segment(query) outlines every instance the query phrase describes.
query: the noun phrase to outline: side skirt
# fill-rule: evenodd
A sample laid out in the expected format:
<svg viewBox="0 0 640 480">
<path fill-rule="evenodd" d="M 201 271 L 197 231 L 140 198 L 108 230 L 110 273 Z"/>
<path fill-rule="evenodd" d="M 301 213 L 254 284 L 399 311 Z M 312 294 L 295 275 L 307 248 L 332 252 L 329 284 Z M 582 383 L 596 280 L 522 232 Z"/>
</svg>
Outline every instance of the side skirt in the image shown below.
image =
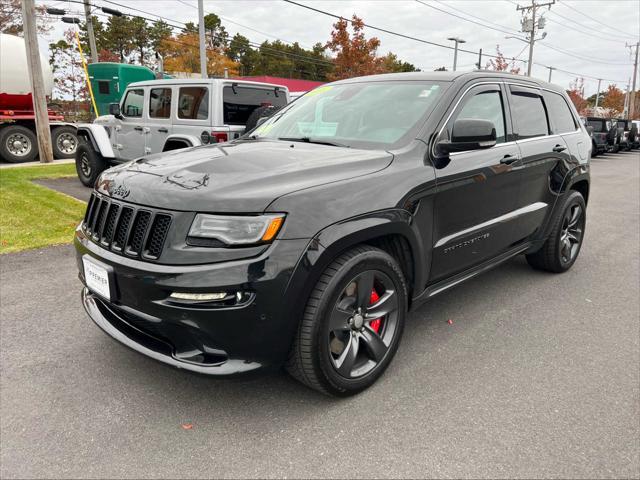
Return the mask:
<svg viewBox="0 0 640 480">
<path fill-rule="evenodd" d="M 411 310 L 415 309 L 427 301 L 434 296 L 459 284 L 491 269 L 516 256 L 526 251 L 531 247 L 531 243 L 527 242 L 519 245 L 491 259 L 472 268 L 457 274 L 449 278 L 429 286 L 412 300 Z"/>
</svg>

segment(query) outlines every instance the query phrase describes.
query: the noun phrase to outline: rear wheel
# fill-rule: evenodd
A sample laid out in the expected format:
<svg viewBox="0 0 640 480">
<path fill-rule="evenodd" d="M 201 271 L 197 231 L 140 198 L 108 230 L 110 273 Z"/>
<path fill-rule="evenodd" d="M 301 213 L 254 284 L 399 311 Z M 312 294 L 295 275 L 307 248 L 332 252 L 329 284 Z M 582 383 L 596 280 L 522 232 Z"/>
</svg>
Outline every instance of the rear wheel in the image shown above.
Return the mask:
<svg viewBox="0 0 640 480">
<path fill-rule="evenodd" d="M 592 142 L 592 152 L 591 157 L 594 158 L 598 156 L 598 150 L 597 146 L 595 142 Z"/>
<path fill-rule="evenodd" d="M 10 125 L 0 130 L 0 157 L 4 160 L 11 163 L 19 163 L 33 161 L 36 157 L 38 153 L 37 138 L 34 132 L 28 128 L 20 125 Z"/>
<path fill-rule="evenodd" d="M 78 145 L 78 139 L 76 129 L 70 126 L 61 126 L 53 129 L 52 134 L 52 145 L 54 156 L 55 158 L 62 159 L 74 158 Z"/>
<path fill-rule="evenodd" d="M 326 394 L 338 396 L 353 395 L 372 385 L 388 366 L 396 351 L 402 334 L 407 308 L 407 289 L 401 269 L 393 258 L 382 250 L 368 246 L 360 246 L 338 257 L 324 272 L 310 296 L 287 363 L 287 369 L 292 376 L 308 386 Z"/>
<path fill-rule="evenodd" d="M 557 273 L 561 273 L 568 270 L 575 262 L 579 254 L 584 236 L 586 221 L 586 205 L 584 199 L 578 191 L 571 191 L 567 196 L 562 204 L 554 214 L 551 220 L 553 227 L 551 233 L 541 249 L 534 253 L 526 256 L 528 262 L 533 268 Z"/>
<path fill-rule="evenodd" d="M 108 165 L 104 158 L 89 145 L 85 142 L 81 142 L 77 147 L 75 161 L 77 174 L 81 182 L 88 187 L 93 187 L 100 173 L 106 169 Z"/>
</svg>

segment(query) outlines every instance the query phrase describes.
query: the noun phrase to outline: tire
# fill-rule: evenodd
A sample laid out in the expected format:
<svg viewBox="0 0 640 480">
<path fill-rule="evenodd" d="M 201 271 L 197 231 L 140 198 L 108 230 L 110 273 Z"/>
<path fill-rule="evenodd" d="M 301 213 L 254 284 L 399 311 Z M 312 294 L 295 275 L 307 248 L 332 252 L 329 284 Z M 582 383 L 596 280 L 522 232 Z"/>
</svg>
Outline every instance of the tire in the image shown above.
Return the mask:
<svg viewBox="0 0 640 480">
<path fill-rule="evenodd" d="M 307 386 L 328 395 L 346 397 L 357 393 L 371 386 L 384 372 L 394 356 L 401 338 L 407 310 L 407 287 L 402 271 L 395 259 L 382 250 L 369 246 L 358 246 L 336 258 L 325 270 L 310 295 L 285 367 L 292 376 Z M 364 285 L 361 296 L 358 292 L 359 285 Z M 376 313 L 384 314 L 379 318 L 371 318 Z M 358 311 L 358 305 L 366 305 Z"/>
<path fill-rule="evenodd" d="M 554 213 L 550 221 L 552 225 L 552 231 L 542 247 L 534 253 L 526 255 L 527 262 L 534 268 L 560 274 L 570 269 L 575 262 L 579 254 L 584 237 L 586 221 L 586 205 L 584 199 L 578 191 L 570 191 Z"/>
<path fill-rule="evenodd" d="M 20 125 L 10 125 L 0 129 L 0 157 L 4 160 L 11 163 L 20 163 L 33 161 L 36 157 L 38 153 L 38 147 L 36 134 L 30 129 Z"/>
<path fill-rule="evenodd" d="M 92 146 L 83 141 L 77 146 L 75 161 L 77 174 L 81 182 L 86 186 L 92 188 L 100 174 L 108 167 L 107 163 L 99 153 L 94 150 Z"/>
<path fill-rule="evenodd" d="M 75 155 L 79 142 L 76 128 L 69 126 L 60 126 L 54 128 L 52 131 L 52 145 L 54 158 L 59 159 L 64 159 L 75 158 Z"/>
<path fill-rule="evenodd" d="M 598 150 L 597 146 L 595 142 L 592 142 L 592 152 L 591 157 L 594 158 L 598 156 Z"/>
<path fill-rule="evenodd" d="M 248 118 L 245 127 L 245 132 L 248 132 L 254 129 L 257 125 L 260 118 L 272 116 L 279 108 L 272 106 L 260 106 L 253 110 L 253 111 Z"/>
</svg>

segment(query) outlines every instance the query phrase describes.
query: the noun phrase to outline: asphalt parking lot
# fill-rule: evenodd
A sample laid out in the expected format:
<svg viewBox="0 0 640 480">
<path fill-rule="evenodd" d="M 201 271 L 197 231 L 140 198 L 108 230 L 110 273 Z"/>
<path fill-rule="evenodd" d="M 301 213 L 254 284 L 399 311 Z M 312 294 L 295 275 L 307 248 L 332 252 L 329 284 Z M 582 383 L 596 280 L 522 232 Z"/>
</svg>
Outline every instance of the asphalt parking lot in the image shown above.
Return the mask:
<svg viewBox="0 0 640 480">
<path fill-rule="evenodd" d="M 1 477 L 103 477 L 378 477 L 628 478 L 640 476 L 640 259 L 640 153 L 611 154 L 594 160 L 585 244 L 574 268 L 563 276 L 532 271 L 521 257 L 435 298 L 410 316 L 400 350 L 388 371 L 375 386 L 353 399 L 327 399 L 280 374 L 240 380 L 215 380 L 171 369 L 120 346 L 98 330 L 82 310 L 72 246 L 0 256 L 0 399 Z"/>
</svg>

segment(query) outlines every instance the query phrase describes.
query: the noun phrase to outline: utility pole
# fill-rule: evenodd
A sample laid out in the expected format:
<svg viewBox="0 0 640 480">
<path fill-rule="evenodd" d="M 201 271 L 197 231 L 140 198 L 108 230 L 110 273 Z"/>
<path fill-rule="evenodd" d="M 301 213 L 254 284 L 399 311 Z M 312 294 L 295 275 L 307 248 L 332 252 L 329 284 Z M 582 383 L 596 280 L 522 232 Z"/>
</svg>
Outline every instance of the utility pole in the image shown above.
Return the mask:
<svg viewBox="0 0 640 480">
<path fill-rule="evenodd" d="M 478 61 L 476 65 L 477 65 L 477 69 L 480 70 L 482 69 L 482 52 L 483 52 L 482 48 L 480 48 L 479 53 Z"/>
<path fill-rule="evenodd" d="M 203 0 L 198 0 L 199 29 L 199 38 L 200 58 L 201 72 L 202 78 L 208 78 L 207 65 L 207 56 L 205 40 L 204 10 Z"/>
<path fill-rule="evenodd" d="M 36 16 L 34 0 L 22 0 L 22 10 L 24 37 L 27 56 L 28 71 L 30 80 L 35 117 L 36 133 L 38 142 L 40 163 L 49 163 L 53 161 L 53 156 L 45 90 L 39 49 L 38 44 L 36 25 Z"/>
<path fill-rule="evenodd" d="M 83 0 L 85 15 L 88 36 L 91 55 L 91 63 L 98 63 L 98 57 L 95 38 L 92 21 L 91 9 L 91 5 L 90 0 Z"/>
<path fill-rule="evenodd" d="M 552 73 L 552 71 L 556 69 L 555 67 L 549 66 L 547 67 L 549 70 L 548 82 L 551 83 Z"/>
<path fill-rule="evenodd" d="M 625 118 L 629 118 L 629 110 L 630 90 L 630 80 L 629 78 L 627 85 L 624 104 L 623 109 L 623 117 Z"/>
<path fill-rule="evenodd" d="M 635 101 L 636 81 L 638 69 L 638 59 L 639 55 L 638 53 L 640 46 L 640 42 L 635 43 L 635 58 L 633 70 L 632 81 L 632 87 L 630 95 L 630 99 L 629 112 L 628 118 L 633 119 L 635 114 Z M 634 47 L 631 45 L 626 45 L 630 48 Z"/>
<path fill-rule="evenodd" d="M 534 45 L 537 40 L 540 40 L 546 36 L 546 31 L 541 38 L 535 38 L 536 28 L 541 31 L 544 27 L 544 17 L 537 21 L 536 19 L 537 11 L 540 8 L 547 6 L 550 8 L 555 2 L 555 0 L 545 3 L 538 3 L 534 0 L 531 0 L 531 5 L 522 7 L 517 4 L 517 11 L 526 11 L 531 12 L 531 18 L 525 16 L 522 21 L 522 31 L 529 34 L 528 38 L 529 48 L 529 55 L 527 65 L 527 76 L 531 76 L 531 72 L 533 63 L 533 55 Z"/>
<path fill-rule="evenodd" d="M 449 37 L 448 40 L 456 42 L 455 43 L 454 54 L 453 67 L 453 71 L 456 71 L 457 64 L 458 46 L 460 44 L 466 43 L 466 41 L 457 37 Z"/>
<path fill-rule="evenodd" d="M 596 97 L 594 110 L 598 108 L 600 95 L 601 83 L 601 81 L 603 80 L 599 79 L 598 80 L 597 92 Z M 594 113 L 596 113 L 595 111 Z"/>
</svg>

